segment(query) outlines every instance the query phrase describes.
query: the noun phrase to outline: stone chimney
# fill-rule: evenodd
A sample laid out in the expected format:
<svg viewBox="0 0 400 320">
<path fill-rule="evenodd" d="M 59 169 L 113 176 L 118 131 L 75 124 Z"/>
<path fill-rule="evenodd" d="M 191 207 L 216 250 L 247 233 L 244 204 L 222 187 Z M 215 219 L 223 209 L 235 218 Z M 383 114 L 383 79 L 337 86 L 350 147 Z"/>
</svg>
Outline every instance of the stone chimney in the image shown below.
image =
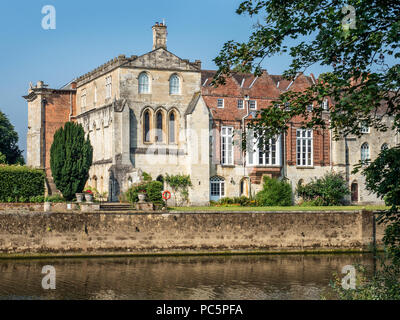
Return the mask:
<svg viewBox="0 0 400 320">
<path fill-rule="evenodd" d="M 160 23 L 156 22 L 154 26 L 152 27 L 153 31 L 153 50 L 160 48 L 168 49 L 167 48 L 167 27 L 164 23 Z"/>
</svg>

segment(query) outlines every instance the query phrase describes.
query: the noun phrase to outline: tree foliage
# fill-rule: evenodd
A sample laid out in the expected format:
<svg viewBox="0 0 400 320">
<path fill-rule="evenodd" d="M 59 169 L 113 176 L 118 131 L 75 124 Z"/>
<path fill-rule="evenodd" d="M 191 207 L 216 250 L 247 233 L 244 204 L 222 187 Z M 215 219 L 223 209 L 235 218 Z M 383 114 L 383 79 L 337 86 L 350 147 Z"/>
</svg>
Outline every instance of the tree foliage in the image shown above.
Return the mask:
<svg viewBox="0 0 400 320">
<path fill-rule="evenodd" d="M 92 164 L 93 154 L 93 148 L 90 143 L 89 136 L 86 140 L 83 127 L 79 124 L 67 122 L 65 126 L 56 131 L 50 153 L 50 164 L 54 181 L 58 190 L 60 190 L 66 200 L 72 200 L 75 196 L 76 193 L 81 193 L 89 177 L 89 170 Z"/>
<path fill-rule="evenodd" d="M 362 123 L 383 131 L 389 128 L 382 121 L 383 114 L 395 117 L 392 128 L 398 130 L 400 126 L 399 98 L 400 64 L 393 62 L 400 57 L 399 47 L 400 35 L 400 3 L 395 1 L 351 0 L 293 0 L 289 1 L 275 0 L 264 1 L 258 0 L 249 0 L 241 3 L 236 12 L 241 15 L 245 14 L 262 19 L 251 35 L 248 42 L 242 43 L 231 41 L 226 43 L 215 61 L 219 68 L 215 81 L 216 84 L 224 83 L 224 77 L 236 71 L 261 73 L 261 64 L 267 57 L 288 52 L 292 60 L 289 69 L 283 75 L 291 80 L 311 66 L 317 64 L 328 67 L 331 71 L 320 76 L 319 81 L 302 92 L 286 92 L 273 104 L 282 107 L 271 107 L 259 111 L 259 119 L 252 124 L 256 127 L 266 128 L 271 137 L 287 130 L 288 123 L 295 116 L 304 116 L 304 127 L 330 127 L 337 136 L 351 133 L 359 136 Z M 322 102 L 327 97 L 331 97 L 335 105 L 331 108 L 329 121 L 322 116 Z M 315 107 L 312 112 L 307 111 L 307 106 L 314 103 Z M 286 103 L 290 103 L 290 111 L 283 107 Z"/>
<path fill-rule="evenodd" d="M 259 192 L 256 196 L 257 206 L 292 206 L 292 190 L 290 184 L 284 181 L 280 181 L 277 179 L 266 177 L 265 175 L 264 180 L 263 190 Z"/>
<path fill-rule="evenodd" d="M 22 151 L 18 148 L 18 135 L 13 126 L 7 117 L 4 113 L 0 111 L 0 163 L 15 164 L 24 164 L 24 159 L 22 155 Z"/>
</svg>

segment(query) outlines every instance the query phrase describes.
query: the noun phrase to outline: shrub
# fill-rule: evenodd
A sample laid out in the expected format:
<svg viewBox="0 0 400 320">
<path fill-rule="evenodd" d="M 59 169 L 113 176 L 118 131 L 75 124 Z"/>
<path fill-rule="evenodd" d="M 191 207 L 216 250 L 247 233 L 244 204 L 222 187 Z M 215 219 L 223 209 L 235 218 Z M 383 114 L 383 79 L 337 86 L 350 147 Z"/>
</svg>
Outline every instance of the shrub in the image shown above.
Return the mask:
<svg viewBox="0 0 400 320">
<path fill-rule="evenodd" d="M 267 177 L 264 177 L 264 183 L 263 190 L 259 192 L 256 196 L 257 204 L 260 206 L 288 206 L 292 205 L 292 192 L 290 184 L 284 181 L 279 181 L 279 180 Z"/>
<path fill-rule="evenodd" d="M 17 202 L 21 200 L 28 201 L 30 197 L 43 196 L 45 191 L 45 173 L 41 170 L 33 169 L 22 166 L 0 166 L 0 202 Z"/>
<path fill-rule="evenodd" d="M 301 197 L 306 201 L 313 201 L 323 206 L 329 206 L 340 205 L 344 204 L 344 197 L 350 193 L 345 180 L 341 174 L 337 173 L 327 173 L 324 177 L 316 179 L 305 185 L 297 185 L 297 194 Z"/>
<path fill-rule="evenodd" d="M 252 205 L 250 199 L 244 196 L 240 196 L 242 197 L 237 197 L 231 198 L 227 197 L 225 198 L 221 198 L 219 201 L 215 202 L 213 201 L 209 203 L 213 206 L 242 206 L 244 207 Z"/>
<path fill-rule="evenodd" d="M 83 126 L 68 121 L 65 126 L 56 131 L 53 143 L 50 150 L 50 163 L 52 173 L 57 189 L 60 190 L 66 200 L 72 200 L 75 196 L 76 193 L 82 193 L 89 176 L 89 170 L 92 164 L 93 152 L 93 148 L 90 143 L 89 136 L 86 140 Z"/>
<path fill-rule="evenodd" d="M 144 183 L 137 186 L 133 186 L 127 191 L 125 195 L 128 201 L 133 204 L 139 201 L 138 196 L 139 193 L 145 193 L 146 195 L 146 200 L 155 204 L 164 204 L 164 202 L 162 196 L 163 189 L 163 185 L 161 182 L 157 181 L 149 181 L 151 182 Z"/>
<path fill-rule="evenodd" d="M 182 203 L 186 201 L 187 202 L 188 201 L 189 191 L 189 187 L 192 187 L 192 183 L 189 175 L 181 175 L 183 174 L 176 175 L 172 175 L 166 174 L 165 182 L 172 188 L 176 198 L 176 193 L 179 192 L 182 198 Z"/>
<path fill-rule="evenodd" d="M 57 195 L 48 196 L 45 198 L 45 202 L 57 203 L 61 203 L 65 202 L 65 200 L 61 195 L 55 194 Z"/>
</svg>

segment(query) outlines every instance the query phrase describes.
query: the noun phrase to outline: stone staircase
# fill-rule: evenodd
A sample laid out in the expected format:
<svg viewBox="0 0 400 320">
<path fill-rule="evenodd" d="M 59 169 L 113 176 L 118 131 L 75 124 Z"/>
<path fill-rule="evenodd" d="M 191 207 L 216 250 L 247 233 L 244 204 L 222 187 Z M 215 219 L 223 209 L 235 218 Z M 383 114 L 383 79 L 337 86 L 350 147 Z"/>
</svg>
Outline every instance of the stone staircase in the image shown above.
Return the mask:
<svg viewBox="0 0 400 320">
<path fill-rule="evenodd" d="M 126 212 L 135 211 L 131 204 L 127 203 L 102 203 L 100 206 L 100 211 L 113 212 Z"/>
</svg>

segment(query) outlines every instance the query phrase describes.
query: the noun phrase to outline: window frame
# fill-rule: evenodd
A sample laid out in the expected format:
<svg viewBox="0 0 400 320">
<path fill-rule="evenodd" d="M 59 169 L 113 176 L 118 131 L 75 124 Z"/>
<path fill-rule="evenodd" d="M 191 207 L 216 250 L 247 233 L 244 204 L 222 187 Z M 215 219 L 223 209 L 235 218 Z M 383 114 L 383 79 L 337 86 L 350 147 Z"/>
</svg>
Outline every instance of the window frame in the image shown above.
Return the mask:
<svg viewBox="0 0 400 320">
<path fill-rule="evenodd" d="M 253 149 L 252 153 L 248 151 L 246 153 L 246 162 L 249 167 L 282 167 L 282 158 L 281 151 L 282 153 L 281 142 L 281 135 L 277 136 L 279 137 L 269 139 L 269 150 L 262 153 L 262 161 L 260 164 L 260 157 L 261 153 L 258 144 L 259 140 L 254 137 L 254 134 L 250 133 L 253 137 L 248 147 L 248 150 Z M 275 164 L 272 160 L 274 159 L 273 154 L 273 149 L 275 145 Z M 273 139 L 275 141 L 273 144 Z M 266 157 L 268 153 L 268 158 Z"/>
<path fill-rule="evenodd" d="M 221 152 L 221 165 L 226 166 L 233 166 L 234 164 L 234 154 L 233 135 L 234 127 L 230 126 L 223 126 L 222 125 L 220 134 Z"/>
<path fill-rule="evenodd" d="M 244 100 L 242 99 L 238 99 L 237 102 L 237 107 L 240 111 L 241 110 L 245 109 L 244 104 Z M 241 105 L 241 107 L 239 106 Z M 240 103 L 241 101 L 241 104 Z"/>
<path fill-rule="evenodd" d="M 214 197 L 214 201 L 218 199 L 224 198 L 226 193 L 225 179 L 221 177 L 217 176 L 210 178 L 210 198 L 212 201 Z M 214 191 L 218 191 L 218 195 L 217 192 Z"/>
<path fill-rule="evenodd" d="M 296 129 L 296 167 L 313 167 L 314 164 L 313 159 L 314 153 L 314 149 L 313 142 L 314 144 L 313 135 L 313 129 Z M 300 152 L 298 151 L 300 147 Z M 300 137 L 299 135 L 300 132 Z"/>
<path fill-rule="evenodd" d="M 151 92 L 150 77 L 148 73 L 146 72 L 141 72 L 138 77 L 138 93 L 141 94 L 150 94 Z M 147 80 L 147 83 L 143 83 L 141 82 L 144 76 Z M 146 90 L 143 90 L 143 88 L 146 88 Z"/>
<path fill-rule="evenodd" d="M 224 107 L 224 99 L 222 98 L 218 98 L 217 101 L 217 108 L 219 109 L 223 109 Z M 220 106 L 220 102 L 222 101 L 222 106 Z"/>
<path fill-rule="evenodd" d="M 257 100 L 249 100 L 249 110 L 257 110 Z M 254 108 L 252 108 L 252 103 L 254 103 Z"/>
<path fill-rule="evenodd" d="M 360 148 L 361 156 L 360 158 L 362 163 L 365 163 L 371 160 L 371 156 L 369 143 L 368 142 L 364 142 L 361 146 Z M 365 160 L 366 151 L 368 156 Z"/>
<path fill-rule="evenodd" d="M 176 74 L 172 74 L 169 81 L 169 94 L 172 95 L 180 95 L 181 93 L 181 82 L 180 77 Z M 173 79 L 176 79 L 177 83 L 178 84 L 173 85 Z M 172 88 L 178 89 L 177 90 L 176 92 L 172 92 Z"/>
<path fill-rule="evenodd" d="M 106 96 L 105 94 L 106 99 L 108 99 L 112 98 L 112 76 L 107 76 L 106 79 Z"/>
</svg>

